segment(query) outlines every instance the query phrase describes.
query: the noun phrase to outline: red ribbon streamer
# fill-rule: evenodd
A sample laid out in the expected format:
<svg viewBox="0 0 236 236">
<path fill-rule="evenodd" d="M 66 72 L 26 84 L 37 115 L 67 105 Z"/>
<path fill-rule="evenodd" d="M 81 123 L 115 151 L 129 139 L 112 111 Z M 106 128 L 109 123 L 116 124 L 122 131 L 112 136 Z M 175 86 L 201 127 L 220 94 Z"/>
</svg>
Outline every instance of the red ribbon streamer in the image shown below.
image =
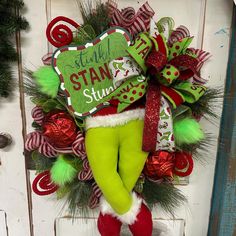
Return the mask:
<svg viewBox="0 0 236 236">
<path fill-rule="evenodd" d="M 74 27 L 77 28 L 81 25 L 78 24 L 74 21 L 66 17 L 60 16 L 59 16 L 55 18 L 48 24 L 46 31 L 46 35 L 48 39 L 49 42 L 54 46 L 58 48 L 59 47 L 65 46 L 70 44 L 72 41 L 73 37 L 73 33 L 71 29 L 66 25 L 62 24 L 56 25 L 59 21 L 63 21 L 68 23 Z"/>
</svg>

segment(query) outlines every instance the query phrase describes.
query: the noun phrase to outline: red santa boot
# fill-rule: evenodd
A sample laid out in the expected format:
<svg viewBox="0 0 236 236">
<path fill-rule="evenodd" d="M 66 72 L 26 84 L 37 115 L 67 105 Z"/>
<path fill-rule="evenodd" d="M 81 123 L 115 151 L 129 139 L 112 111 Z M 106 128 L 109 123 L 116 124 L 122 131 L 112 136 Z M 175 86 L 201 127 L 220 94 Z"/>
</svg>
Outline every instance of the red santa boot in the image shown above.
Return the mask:
<svg viewBox="0 0 236 236">
<path fill-rule="evenodd" d="M 147 206 L 143 203 L 142 204 L 140 210 L 138 214 L 134 223 L 129 225 L 129 228 L 133 235 L 134 236 L 152 236 L 152 231 L 153 227 L 152 216 L 150 211 Z"/>
<path fill-rule="evenodd" d="M 109 215 L 109 217 L 113 217 L 121 222 L 125 224 L 128 224 L 131 232 L 132 232 L 133 236 L 152 236 L 152 217 L 151 213 L 145 204 L 143 203 L 141 198 L 136 195 L 133 191 L 132 195 L 132 199 L 133 201 L 129 211 L 122 215 L 117 214 L 112 208 L 108 202 L 103 198 L 101 198 L 101 211 L 103 215 Z M 115 228 L 111 223 L 111 228 Z"/>
<path fill-rule="evenodd" d="M 97 223 L 98 229 L 101 235 L 102 236 L 120 236 L 121 227 L 122 223 L 115 217 L 110 214 L 106 214 L 100 213 L 99 216 Z"/>
</svg>

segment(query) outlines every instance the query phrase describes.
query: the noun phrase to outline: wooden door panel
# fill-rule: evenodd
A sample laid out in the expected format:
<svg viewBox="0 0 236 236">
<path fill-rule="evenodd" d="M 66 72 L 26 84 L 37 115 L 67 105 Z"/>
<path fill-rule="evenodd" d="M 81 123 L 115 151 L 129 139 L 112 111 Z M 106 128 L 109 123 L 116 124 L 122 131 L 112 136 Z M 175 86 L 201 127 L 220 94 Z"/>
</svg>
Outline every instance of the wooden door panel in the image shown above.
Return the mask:
<svg viewBox="0 0 236 236">
<path fill-rule="evenodd" d="M 12 98 L 5 99 L 1 99 L 0 106 L 0 132 L 5 132 L 11 135 L 13 140 L 12 144 L 4 149 L 0 149 L 0 157 L 1 161 L 0 170 L 0 187 L 1 191 L 0 198 L 0 209 L 6 212 L 8 219 L 8 229 L 9 235 L 20 236 L 30 236 L 29 216 L 26 179 L 25 166 L 25 162 L 23 152 L 23 142 L 21 112 L 19 104 L 19 93 L 17 87 Z M 15 80 L 17 80 L 17 69 L 18 68 L 14 67 L 15 75 Z"/>
<path fill-rule="evenodd" d="M 8 236 L 7 229 L 6 212 L 5 214 L 5 212 L 0 210 L 0 235 L 3 236 Z"/>
</svg>

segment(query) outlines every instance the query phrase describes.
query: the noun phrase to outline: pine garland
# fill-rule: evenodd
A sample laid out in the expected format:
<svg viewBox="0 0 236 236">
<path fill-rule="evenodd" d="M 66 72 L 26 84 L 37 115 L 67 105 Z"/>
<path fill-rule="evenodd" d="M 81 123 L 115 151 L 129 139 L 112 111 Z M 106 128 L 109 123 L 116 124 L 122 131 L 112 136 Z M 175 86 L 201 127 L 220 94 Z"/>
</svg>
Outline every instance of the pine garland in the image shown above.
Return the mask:
<svg viewBox="0 0 236 236">
<path fill-rule="evenodd" d="M 19 0 L 10 0 L 12 1 L 5 0 L 1 0 L 0 5 L 0 97 L 8 97 L 13 88 L 13 75 L 11 69 L 10 63 L 11 63 L 17 60 L 17 53 L 14 47 L 14 45 L 11 41 L 14 36 L 14 33 L 21 30 L 25 30 L 29 25 L 25 18 L 19 15 L 18 13 L 24 6 L 23 1 Z"/>
</svg>

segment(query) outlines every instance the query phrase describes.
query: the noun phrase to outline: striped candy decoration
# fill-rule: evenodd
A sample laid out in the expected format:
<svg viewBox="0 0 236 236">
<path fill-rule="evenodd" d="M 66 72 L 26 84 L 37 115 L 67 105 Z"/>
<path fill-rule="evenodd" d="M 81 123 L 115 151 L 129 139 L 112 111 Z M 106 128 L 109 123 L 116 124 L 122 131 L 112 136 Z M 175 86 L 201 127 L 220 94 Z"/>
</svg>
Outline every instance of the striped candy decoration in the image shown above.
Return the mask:
<svg viewBox="0 0 236 236">
<path fill-rule="evenodd" d="M 110 25 L 113 26 L 119 26 L 124 28 L 125 29 L 133 36 L 141 32 L 148 32 L 150 29 L 150 22 L 152 17 L 155 13 L 154 11 L 147 2 L 145 3 L 141 6 L 136 14 L 134 8 L 130 7 L 125 8 L 121 10 L 117 9 L 117 4 L 113 1 L 109 1 L 109 7 L 111 19 L 111 21 Z"/>
<path fill-rule="evenodd" d="M 32 188 L 35 194 L 43 196 L 44 195 L 48 195 L 53 193 L 58 190 L 58 186 L 53 183 L 50 176 L 50 172 L 48 170 L 37 175 L 32 184 Z"/>
</svg>

